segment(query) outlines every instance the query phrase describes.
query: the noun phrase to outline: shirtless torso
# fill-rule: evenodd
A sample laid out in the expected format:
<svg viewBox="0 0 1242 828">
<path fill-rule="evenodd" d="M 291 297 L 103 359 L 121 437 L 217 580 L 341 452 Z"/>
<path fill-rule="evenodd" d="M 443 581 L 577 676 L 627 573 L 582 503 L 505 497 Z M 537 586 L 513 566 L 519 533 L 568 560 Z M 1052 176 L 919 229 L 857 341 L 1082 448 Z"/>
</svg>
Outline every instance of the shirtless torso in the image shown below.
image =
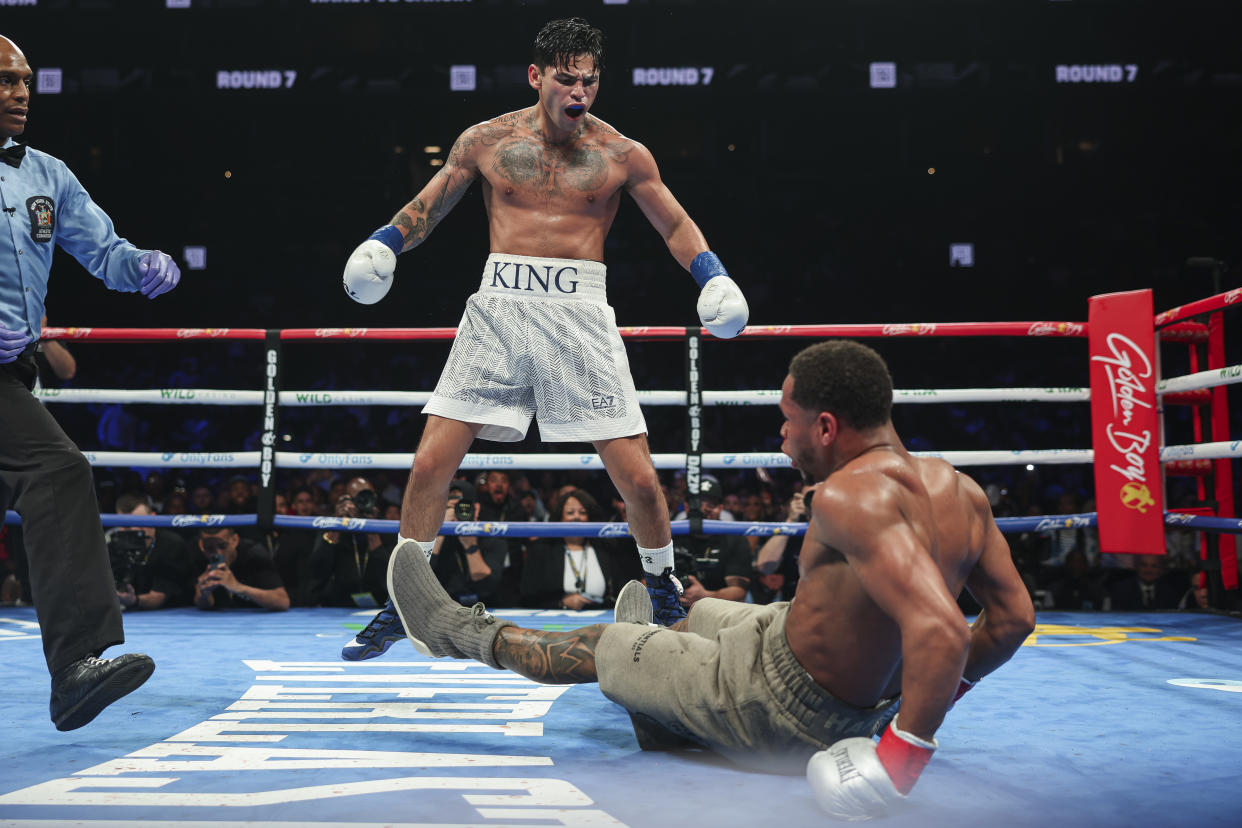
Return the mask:
<svg viewBox="0 0 1242 828">
<path fill-rule="evenodd" d="M 420 194 L 395 217 L 393 223 L 405 232 L 405 250 L 420 243 L 476 179 L 480 180 L 489 221 L 490 249 L 495 253 L 603 261 L 604 242 L 618 210 L 622 193 L 627 191 L 663 238 L 677 261 L 686 268 L 697 253 L 706 248 L 706 239 L 662 181 L 653 155 L 640 143 L 630 140 L 596 116 L 585 114 L 569 133 L 561 134 L 549 126 L 547 114 L 538 104 L 468 128 L 455 142 L 442 169 Z"/>
<path fill-rule="evenodd" d="M 940 724 L 962 678 L 975 681 L 1007 660 L 1029 631 L 1033 616 L 1030 598 L 1013 565 L 1007 543 L 992 518 L 989 504 L 980 486 L 941 459 L 916 458 L 906 451 L 890 420 L 856 431 L 831 412 L 801 407 L 793 399 L 793 374 L 785 380 L 780 406 L 786 417 L 783 449 L 809 478 L 818 482 L 800 560 L 801 578 L 784 629 L 793 654 L 816 682 L 842 701 L 864 708 L 901 693 L 901 726 L 928 739 Z M 857 358 L 859 373 L 872 362 L 850 343 L 823 343 L 806 350 Z M 965 586 L 985 610 L 969 630 L 955 599 Z M 886 387 L 891 388 L 886 369 L 875 356 Z M 841 376 L 831 380 L 843 387 L 855 381 Z M 870 394 L 885 399 L 875 388 L 873 374 Z"/>
<path fill-rule="evenodd" d="M 917 535 L 944 583 L 944 593 L 955 598 L 984 554 L 991 519 L 987 498 L 976 483 L 942 460 L 913 458 L 905 452 L 884 447 L 861 454 L 826 480 L 815 497 L 812 529 L 808 532 L 800 559 L 801 577 L 786 629 L 792 650 L 814 679 L 842 700 L 865 707 L 900 692 L 902 640 L 899 625 L 876 603 L 843 552 L 825 542 L 830 537 L 847 538 L 852 526 L 868 522 L 866 502 L 856 499 L 861 488 L 882 490 L 881 498 L 893 500 L 905 525 L 887 530 Z M 830 522 L 837 531 L 818 531 Z M 1009 558 L 1007 546 L 993 554 L 1003 552 L 1006 562 Z"/>
<path fill-rule="evenodd" d="M 589 114 L 580 134 L 565 144 L 551 144 L 542 138 L 535 127 L 533 111 L 521 110 L 476 127 L 479 139 L 462 155 L 470 154 L 480 177 L 488 216 L 492 251 L 523 255 L 602 260 L 604 241 L 617 212 L 623 190 L 629 185 L 631 175 L 641 175 L 644 161 L 650 163 L 650 153 Z"/>
</svg>

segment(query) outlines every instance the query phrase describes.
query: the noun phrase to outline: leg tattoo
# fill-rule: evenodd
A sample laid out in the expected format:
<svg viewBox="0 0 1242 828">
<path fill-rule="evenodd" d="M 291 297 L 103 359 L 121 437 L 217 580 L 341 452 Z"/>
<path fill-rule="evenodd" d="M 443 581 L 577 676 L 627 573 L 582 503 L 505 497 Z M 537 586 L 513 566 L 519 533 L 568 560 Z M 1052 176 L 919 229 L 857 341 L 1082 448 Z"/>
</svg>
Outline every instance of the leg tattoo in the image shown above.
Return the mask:
<svg viewBox="0 0 1242 828">
<path fill-rule="evenodd" d="M 553 684 L 587 683 L 597 681 L 595 654 L 600 637 L 607 625 L 597 624 L 567 632 L 530 630 L 518 627 L 506 627 L 501 630 L 494 643 L 494 654 L 499 664 L 523 676 L 539 682 Z"/>
</svg>

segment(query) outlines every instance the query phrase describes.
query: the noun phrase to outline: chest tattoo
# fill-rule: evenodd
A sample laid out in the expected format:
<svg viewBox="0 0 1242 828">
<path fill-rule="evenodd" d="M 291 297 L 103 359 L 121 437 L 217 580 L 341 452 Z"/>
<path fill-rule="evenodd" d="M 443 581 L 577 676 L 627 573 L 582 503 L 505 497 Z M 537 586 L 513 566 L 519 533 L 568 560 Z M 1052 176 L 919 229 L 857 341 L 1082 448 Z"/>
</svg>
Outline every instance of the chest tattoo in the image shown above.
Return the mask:
<svg viewBox="0 0 1242 828">
<path fill-rule="evenodd" d="M 563 196 L 566 189 L 584 193 L 593 192 L 604 186 L 609 177 L 609 164 L 598 147 L 591 145 L 564 150 L 551 149 L 528 140 L 518 139 L 501 145 L 496 149 L 492 169 L 511 182 L 545 197 Z"/>
</svg>

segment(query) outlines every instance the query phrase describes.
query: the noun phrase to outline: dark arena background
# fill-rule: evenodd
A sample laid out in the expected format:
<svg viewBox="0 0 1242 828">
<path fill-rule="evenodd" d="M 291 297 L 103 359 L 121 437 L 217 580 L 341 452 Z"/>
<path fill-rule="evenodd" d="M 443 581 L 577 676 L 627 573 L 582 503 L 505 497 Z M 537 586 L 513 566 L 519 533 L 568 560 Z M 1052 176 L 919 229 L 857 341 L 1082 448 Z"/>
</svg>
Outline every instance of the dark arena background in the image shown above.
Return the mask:
<svg viewBox="0 0 1242 828">
<path fill-rule="evenodd" d="M 111 291 L 58 249 L 47 297 L 48 325 L 77 361 L 72 378 L 42 377 L 48 408 L 93 463 L 97 496 L 109 531 L 122 494 L 146 495 L 197 556 L 199 513 L 252 516 L 247 531 L 272 546 L 273 509 L 290 534 L 331 528 L 343 482 L 364 474 L 385 508 L 398 504 L 424 420 L 416 403 L 330 404 L 332 394 L 432 391 L 452 338 L 375 338 L 376 329 L 454 328 L 490 245 L 480 188 L 475 185 L 422 246 L 399 257 L 394 288 L 375 306 L 353 303 L 341 288 L 341 271 L 352 250 L 428 183 L 465 127 L 535 103 L 525 75 L 535 34 L 548 19 L 581 15 L 607 34 L 606 64 L 592 113 L 652 150 L 663 177 L 748 298 L 753 336 L 700 342 L 701 391 L 778 390 L 792 355 L 815 339 L 789 326 L 873 325 L 859 337 L 886 357 L 897 389 L 1038 389 L 1067 399 L 896 404 L 893 422 L 911 451 L 1015 453 L 1005 461 L 962 465 L 986 490 L 1003 527 L 1038 610 L 1038 630 L 1016 656 L 949 714 L 938 754 L 894 825 L 1238 826 L 1237 769 L 1242 761 L 1242 597 L 1236 576 L 1242 418 L 1242 54 L 1237 3 L 1014 0 L 1008 2 L 637 0 L 520 2 L 516 0 L 0 0 L 0 33 L 18 44 L 37 74 L 23 143 L 63 159 L 131 243 L 175 256 L 182 283 L 154 301 Z M 591 685 L 552 688 L 470 662 L 425 659 L 402 641 L 377 661 L 341 662 L 339 652 L 374 612 L 297 596 L 287 614 L 171 608 L 126 615 L 127 647 L 151 653 L 159 667 L 151 681 L 84 730 L 58 735 L 46 720 L 44 668 L 14 512 L 0 538 L 0 641 L 11 691 L 0 705 L 0 825 L 648 826 L 693 820 L 716 826 L 825 824 L 804 779 L 746 773 L 702 752 L 641 753 L 624 712 Z M 1218 297 L 1204 312 L 1179 321 L 1212 328 L 1214 340 L 1158 341 L 1160 378 L 1217 370 L 1220 382 L 1194 404 L 1162 402 L 1160 445 L 1183 447 L 1162 470 L 1166 557 L 1158 562 L 1169 605 L 1125 605 L 1136 556 L 1100 554 L 1092 463 L 1055 456 L 1093 448 L 1090 381 L 1084 326 L 1092 296 L 1150 288 L 1156 314 Z M 802 481 L 779 457 L 781 417 L 774 404 L 704 405 L 698 433 L 682 399 L 645 408 L 652 454 L 677 456 L 659 469 L 675 513 L 686 505 L 688 445 L 726 458 L 711 468 L 742 522 L 782 523 Z M 621 328 L 677 328 L 676 334 L 625 340 L 638 390 L 685 392 L 697 289 L 631 199 L 624 196 L 605 248 L 610 300 Z M 500 466 L 537 519 L 566 483 L 587 490 L 602 506 L 594 521 L 619 522 L 616 489 L 585 453 L 556 468 L 521 455 L 593 451 L 587 444 L 542 444 L 535 426 L 521 444 L 475 443 L 472 452 L 510 454 L 464 468 L 468 478 Z M 234 339 L 223 329 L 309 330 L 280 344 L 279 389 L 305 396 L 265 426 L 260 397 L 267 381 L 264 338 Z M 528 626 L 565 630 L 613 617 L 609 608 L 583 613 L 511 602 L 511 617 Z M 1043 325 L 1005 336 L 944 336 L 950 322 Z M 291 457 L 264 480 L 259 465 L 216 461 L 268 448 Z M 91 340 L 84 329 L 171 329 L 187 336 Z M 203 388 L 255 392 L 245 405 L 196 404 Z M 312 511 L 294 514 L 293 498 L 305 486 Z M 167 405 L 119 393 L 158 389 Z M 117 390 L 76 400 L 73 389 Z"/>
</svg>

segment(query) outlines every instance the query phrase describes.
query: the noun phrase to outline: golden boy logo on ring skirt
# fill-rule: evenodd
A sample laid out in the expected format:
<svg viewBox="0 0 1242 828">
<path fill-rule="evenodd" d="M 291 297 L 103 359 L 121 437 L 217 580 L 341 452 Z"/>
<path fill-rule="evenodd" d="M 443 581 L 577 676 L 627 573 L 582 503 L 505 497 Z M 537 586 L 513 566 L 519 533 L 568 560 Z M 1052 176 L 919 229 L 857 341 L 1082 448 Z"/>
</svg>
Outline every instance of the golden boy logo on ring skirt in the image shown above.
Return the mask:
<svg viewBox="0 0 1242 828">
<path fill-rule="evenodd" d="M 1135 509 L 1141 513 L 1145 514 L 1148 507 L 1155 505 L 1155 501 L 1146 485 L 1134 482 L 1129 482 L 1122 485 L 1119 493 L 1121 502 L 1126 508 Z"/>
</svg>

